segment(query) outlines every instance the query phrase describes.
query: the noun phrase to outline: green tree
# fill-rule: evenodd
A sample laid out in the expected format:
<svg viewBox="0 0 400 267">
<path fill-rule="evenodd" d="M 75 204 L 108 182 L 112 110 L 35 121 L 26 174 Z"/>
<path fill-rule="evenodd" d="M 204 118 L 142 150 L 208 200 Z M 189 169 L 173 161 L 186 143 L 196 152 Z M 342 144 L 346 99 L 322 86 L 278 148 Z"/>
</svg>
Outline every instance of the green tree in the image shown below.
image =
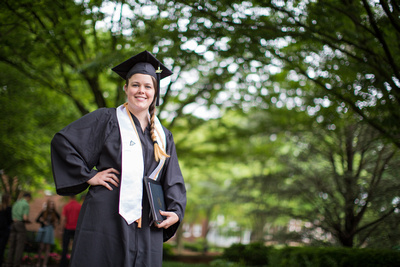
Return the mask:
<svg viewBox="0 0 400 267">
<path fill-rule="evenodd" d="M 266 236 L 274 235 L 268 241 L 277 241 L 281 238 L 287 238 L 279 241 L 285 243 L 292 238 L 296 241 L 302 242 L 305 237 L 316 243 L 323 241 L 346 246 L 373 246 L 372 240 L 381 240 L 381 229 L 395 229 L 398 211 L 398 189 L 400 185 L 397 178 L 399 159 L 397 147 L 381 138 L 380 133 L 362 121 L 359 116 L 349 111 L 341 114 L 331 107 L 323 110 L 325 116 L 310 116 L 305 112 L 283 109 L 255 110 L 241 115 L 245 118 L 239 125 L 240 131 L 232 130 L 235 142 L 231 144 L 230 152 L 235 151 L 236 144 L 241 153 L 226 155 L 232 162 L 237 161 L 242 171 L 241 175 L 233 180 L 228 190 L 232 202 L 243 207 L 241 216 L 251 218 L 252 240 L 265 241 Z M 287 230 L 286 226 L 291 218 L 307 222 L 307 226 L 301 232 L 279 237 L 279 228 Z M 396 231 L 392 231 L 384 237 L 393 244 Z M 327 233 L 333 234 L 333 241 L 325 237 Z M 320 228 L 325 236 L 316 237 Z"/>
<path fill-rule="evenodd" d="M 47 0 L 37 1 L 7 1 L 2 1 L 0 17 L 4 23 L 0 24 L 2 35 L 2 45 L 0 51 L 0 61 L 7 65 L 14 71 L 35 82 L 40 86 L 48 90 L 53 90 L 68 98 L 74 104 L 81 115 L 100 107 L 113 107 L 123 102 L 124 95 L 121 89 L 124 82 L 116 75 L 110 72 L 110 68 L 120 62 L 145 49 L 154 53 L 170 67 L 175 73 L 170 84 L 165 90 L 164 103 L 171 102 L 175 114 L 180 115 L 185 107 L 199 97 L 211 91 L 212 87 L 206 86 L 202 89 L 193 90 L 192 84 L 199 78 L 187 82 L 180 77 L 181 73 L 195 68 L 202 57 L 196 53 L 179 48 L 184 42 L 177 33 L 166 30 L 171 25 L 177 25 L 179 18 L 177 14 L 167 17 L 155 5 L 143 4 L 139 1 L 128 2 L 124 1 L 51 1 Z M 179 79 L 182 88 L 173 88 L 174 81 Z M 161 105 L 160 110 L 164 109 L 166 105 Z"/>
<path fill-rule="evenodd" d="M 254 109 L 240 115 L 242 119 L 240 124 L 235 126 L 239 129 L 234 132 L 235 147 L 239 153 L 230 155 L 240 170 L 240 174 L 233 179 L 228 189 L 230 200 L 234 205 L 243 207 L 237 219 L 252 230 L 251 240 L 261 242 L 270 241 L 284 243 L 289 241 L 287 236 L 280 238 L 276 232 L 280 229 L 285 228 L 292 217 L 292 209 L 297 208 L 302 205 L 290 199 L 291 194 L 285 191 L 286 179 L 294 175 L 291 165 L 294 155 L 290 152 L 296 147 L 288 138 L 295 129 L 301 132 L 308 131 L 307 125 L 313 120 L 307 114 L 286 109 L 271 108 L 266 110 Z"/>
<path fill-rule="evenodd" d="M 233 161 L 229 154 L 234 154 L 239 153 L 231 146 L 235 141 L 231 128 L 235 127 L 236 117 L 229 114 L 219 119 L 211 119 L 205 122 L 203 121 L 199 127 L 191 128 L 191 124 L 197 125 L 195 118 L 184 120 L 180 120 L 175 125 L 176 134 L 174 136 L 179 148 L 178 155 L 182 162 L 181 167 L 185 178 L 188 191 L 188 201 L 187 214 L 185 218 L 186 223 L 191 224 L 201 224 L 203 227 L 202 231 L 203 245 L 204 250 L 208 249 L 206 236 L 211 228 L 211 222 L 216 220 L 217 216 L 224 215 L 227 221 L 234 219 L 240 218 L 240 209 L 236 206 L 230 205 L 231 195 L 229 185 L 235 175 L 232 166 L 240 163 Z M 192 128 L 189 135 L 187 129 Z"/>
<path fill-rule="evenodd" d="M 66 120 L 70 119 L 74 114 L 66 101 L 57 94 L 55 92 L 44 90 L 35 83 L 29 80 L 23 78 L 17 73 L 7 71 L 9 67 L 2 63 L 0 63 L 0 145 L 2 147 L 0 155 L 0 168 L 9 179 L 8 182 L 8 188 L 15 187 L 12 191 L 7 190 L 7 186 L 2 181 L 4 191 L 18 195 L 18 190 L 32 190 L 37 187 L 45 185 L 45 181 L 50 181 L 52 176 L 51 167 L 49 160 L 50 146 L 50 141 L 54 133 L 62 128 Z M 18 184 L 11 186 L 17 180 Z"/>
<path fill-rule="evenodd" d="M 159 110 L 163 123 L 174 132 L 186 181 L 191 190 L 189 210 L 210 221 L 220 212 L 229 213 L 230 218 L 254 229 L 280 218 L 286 223 L 293 210 L 311 211 L 313 202 L 306 200 L 297 204 L 286 196 L 291 192 L 284 190 L 291 177 L 311 181 L 312 162 L 330 163 L 322 155 L 334 130 L 324 131 L 319 125 L 322 121 L 329 127 L 342 124 L 332 119 L 353 111 L 399 147 L 399 44 L 399 8 L 393 0 L 376 3 L 365 1 L 249 1 L 236 3 L 224 0 L 210 1 L 92 1 L 6 0 L 0 3 L 1 35 L 0 57 L 1 79 L 1 144 L 4 148 L 1 153 L 2 167 L 10 177 L 18 176 L 23 181 L 39 183 L 42 176 L 50 176 L 49 142 L 53 134 L 69 122 L 97 108 L 117 106 L 123 102 L 122 80 L 109 71 L 112 66 L 145 49 L 157 54 L 175 73 L 167 87 L 162 87 L 163 103 Z M 380 210 L 393 200 L 393 195 L 383 196 L 377 193 L 363 217 L 372 222 L 381 216 Z M 296 130 L 295 140 L 301 137 L 300 147 L 314 146 L 322 152 L 311 156 L 301 150 L 304 161 L 300 167 L 290 151 L 299 152 L 291 138 Z M 370 140 L 370 145 L 378 156 L 382 146 L 390 146 L 378 138 Z M 310 128 L 317 131 L 324 143 L 319 147 Z M 369 131 L 357 133 L 356 141 L 367 139 Z M 366 231 L 359 231 L 359 243 L 368 236 Z M 263 231 L 253 233 L 255 241 L 263 238 Z M 353 156 L 356 162 L 361 152 L 357 151 Z M 334 158 L 344 156 L 335 150 Z M 335 139 L 345 138 L 338 133 Z M 363 174 L 373 172 L 368 168 Z M 241 200 L 240 206 L 233 200 Z"/>
<path fill-rule="evenodd" d="M 0 51 L 0 61 L 8 65 L 11 70 L 32 81 L 44 89 L 54 91 L 67 98 L 74 104 L 81 114 L 85 114 L 95 107 L 107 107 L 106 99 L 109 95 L 113 96 L 121 90 L 112 90 L 116 87 L 103 82 L 101 73 L 117 59 L 121 59 L 120 53 L 116 53 L 117 45 L 114 39 L 118 39 L 118 34 L 111 38 L 108 33 L 101 28 L 97 29 L 96 24 L 104 18 L 103 14 L 92 11 L 98 6 L 92 1 L 88 3 L 71 1 L 5 1 L 1 3 L 1 15 L 3 23 L 1 24 L 2 44 Z M 110 99 L 113 105 L 118 100 L 118 96 Z"/>
<path fill-rule="evenodd" d="M 311 90 L 332 100 L 339 100 L 345 104 L 344 108 L 350 108 L 387 138 L 400 147 L 400 130 L 398 122 L 400 117 L 400 66 L 399 36 L 400 32 L 399 7 L 397 1 L 385 0 L 374 2 L 364 0 L 354 1 L 339 1 L 331 0 L 309 1 L 247 1 L 241 3 L 222 1 L 176 1 L 181 3 L 182 21 L 189 28 L 184 32 L 178 27 L 170 27 L 169 29 L 180 33 L 182 37 L 217 54 L 221 58 L 218 73 L 235 73 L 232 79 L 235 83 L 235 90 L 241 101 L 235 101 L 241 105 L 246 101 L 250 105 L 288 104 L 293 105 L 299 104 L 292 100 L 304 96 Z"/>
<path fill-rule="evenodd" d="M 349 247 L 366 245 L 366 240 L 375 234 L 380 235 L 376 231 L 384 221 L 394 217 L 398 211 L 398 190 L 400 186 L 396 175 L 399 162 L 398 150 L 392 143 L 388 143 L 379 138 L 379 133 L 370 126 L 351 118 L 350 114 L 332 124 L 323 123 L 322 127 L 316 126 L 311 132 L 300 135 L 297 144 L 299 155 L 288 164 L 289 168 L 294 168 L 292 177 L 287 178 L 287 189 L 292 199 L 301 201 L 301 205 L 292 211 L 295 218 L 314 223 L 309 229 L 321 228 L 325 231 L 331 233 L 341 245 Z"/>
<path fill-rule="evenodd" d="M 163 37 L 151 38 L 153 31 L 145 33 L 146 27 L 140 27 L 140 21 L 148 18 L 145 13 L 141 18 L 140 4 L 133 3 L 129 6 L 126 2 L 115 3 L 112 10 L 104 11 L 103 6 L 114 3 L 107 1 L 47 1 L 9 1 L 0 2 L 0 30 L 1 34 L 0 59 L 2 72 L 1 83 L 2 88 L 1 95 L 1 113 L 4 123 L 1 128 L 4 147 L 1 154 L 3 160 L 1 167 L 11 176 L 15 175 L 27 177 L 46 176 L 50 181 L 49 143 L 54 133 L 73 120 L 99 107 L 113 107 L 123 103 L 124 94 L 121 89 L 123 82 L 118 76 L 111 73 L 109 68 L 143 49 L 156 50 Z M 114 20 L 124 7 L 134 11 L 129 17 L 121 16 L 119 20 Z M 165 22 L 153 25 L 153 30 L 161 30 Z M 187 101 L 174 103 L 184 106 L 191 101 Z M 132 35 L 125 32 L 130 29 L 136 30 Z M 167 53 L 161 52 L 157 54 L 162 58 Z M 182 112 L 183 107 L 177 107 L 177 112 Z M 54 111 L 58 109 L 63 110 L 63 114 Z M 30 145 L 27 152 L 26 142 Z M 46 172 L 42 171 L 45 164 Z M 38 101 L 34 106 L 33 100 Z M 37 158 L 36 155 L 46 156 Z M 107 19 L 111 20 L 108 26 Z M 46 124 L 44 128 L 40 123 Z M 34 162 L 40 158 L 40 162 Z M 28 160 L 31 164 L 26 164 Z M 22 163 L 25 167 L 21 168 Z"/>
</svg>

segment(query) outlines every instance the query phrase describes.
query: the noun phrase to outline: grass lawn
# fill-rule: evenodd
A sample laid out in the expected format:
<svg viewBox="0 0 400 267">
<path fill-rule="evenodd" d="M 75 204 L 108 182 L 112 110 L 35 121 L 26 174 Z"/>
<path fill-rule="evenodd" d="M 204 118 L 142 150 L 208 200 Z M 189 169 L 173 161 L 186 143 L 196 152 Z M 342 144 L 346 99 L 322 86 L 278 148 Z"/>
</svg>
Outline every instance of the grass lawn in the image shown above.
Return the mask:
<svg viewBox="0 0 400 267">
<path fill-rule="evenodd" d="M 163 262 L 163 267 L 184 267 L 188 266 L 193 267 L 208 267 L 211 265 L 205 264 L 189 263 L 177 262 L 169 261 L 165 261 L 167 262 Z"/>
</svg>

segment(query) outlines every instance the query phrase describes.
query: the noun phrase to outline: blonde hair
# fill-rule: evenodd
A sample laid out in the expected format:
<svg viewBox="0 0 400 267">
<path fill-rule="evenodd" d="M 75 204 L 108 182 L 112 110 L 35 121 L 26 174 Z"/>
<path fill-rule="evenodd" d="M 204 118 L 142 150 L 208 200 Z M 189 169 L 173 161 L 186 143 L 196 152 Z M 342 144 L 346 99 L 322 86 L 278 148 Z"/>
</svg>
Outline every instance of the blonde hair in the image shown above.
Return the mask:
<svg viewBox="0 0 400 267">
<path fill-rule="evenodd" d="M 159 144 L 158 144 L 155 131 L 156 131 L 155 125 L 156 109 L 156 102 L 158 89 L 157 87 L 157 83 L 156 79 L 152 76 L 151 76 L 153 83 L 155 91 L 155 93 L 153 101 L 149 108 L 150 118 L 150 130 L 151 136 L 154 146 L 154 156 L 156 161 L 158 162 L 162 157 L 167 157 L 165 158 L 171 157 L 167 154 L 166 154 Z M 166 146 L 166 144 L 163 145 Z"/>
</svg>

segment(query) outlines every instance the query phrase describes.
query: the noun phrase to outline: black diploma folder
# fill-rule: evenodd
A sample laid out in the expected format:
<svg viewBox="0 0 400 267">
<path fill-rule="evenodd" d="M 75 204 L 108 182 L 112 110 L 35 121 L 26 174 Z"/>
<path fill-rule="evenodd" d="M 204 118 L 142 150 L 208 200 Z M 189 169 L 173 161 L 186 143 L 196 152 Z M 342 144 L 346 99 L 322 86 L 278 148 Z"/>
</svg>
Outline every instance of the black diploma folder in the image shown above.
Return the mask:
<svg viewBox="0 0 400 267">
<path fill-rule="evenodd" d="M 161 184 L 157 181 L 147 177 L 145 177 L 144 180 L 145 186 L 147 193 L 150 205 L 151 211 L 151 215 L 153 219 L 150 224 L 150 225 L 154 223 L 154 222 L 159 223 L 161 223 L 166 217 L 161 215 L 159 211 L 161 211 L 159 210 L 165 211 L 165 203 L 163 191 Z"/>
</svg>

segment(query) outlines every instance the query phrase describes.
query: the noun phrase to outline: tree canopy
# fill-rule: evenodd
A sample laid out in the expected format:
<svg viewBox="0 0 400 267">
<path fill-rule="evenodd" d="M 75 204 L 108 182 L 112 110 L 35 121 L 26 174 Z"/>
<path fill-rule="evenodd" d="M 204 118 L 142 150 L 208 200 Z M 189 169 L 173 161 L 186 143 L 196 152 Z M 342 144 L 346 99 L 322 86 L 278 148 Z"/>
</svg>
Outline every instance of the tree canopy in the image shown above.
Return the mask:
<svg viewBox="0 0 400 267">
<path fill-rule="evenodd" d="M 47 183 L 52 188 L 49 142 L 54 134 L 73 120 L 100 107 L 116 107 L 124 102 L 123 82 L 110 68 L 140 51 L 149 50 L 175 73 L 161 84 L 162 104 L 157 111 L 164 125 L 173 132 L 181 165 L 188 188 L 188 211 L 185 220 L 189 223 L 214 220 L 220 214 L 243 227 L 253 229 L 253 240 L 265 240 L 268 235 L 278 235 L 277 230 L 294 218 L 313 223 L 308 232 L 311 237 L 319 228 L 335 237 L 335 243 L 347 246 L 371 244 L 367 240 L 387 240 L 379 237 L 378 229 L 396 229 L 400 221 L 398 217 L 398 150 L 400 146 L 400 71 L 400 7 L 396 1 L 350 1 L 328 0 L 306 1 L 246 1 L 239 3 L 224 0 L 208 1 L 153 1 L 63 0 L 17 1 L 5 0 L 0 2 L 0 104 L 1 168 L 11 183 L 15 176 L 20 182 L 19 189 L 31 189 Z M 318 216 L 318 223 L 311 219 Z"/>
<path fill-rule="evenodd" d="M 226 1 L 181 1 L 191 14 L 186 16 L 188 30 L 181 34 L 196 43 L 197 48 L 204 45 L 207 51 L 217 51 L 219 56 L 231 60 L 223 70 L 235 69 L 236 87 L 242 89 L 243 100 L 256 102 L 260 107 L 262 102 L 284 104 L 292 106 L 298 104 L 295 99 L 311 92 L 315 101 L 318 95 L 331 101 L 338 101 L 344 104 L 343 109 L 350 108 L 399 147 L 399 105 L 400 83 L 399 59 L 400 10 L 397 1 L 379 1 L 379 3 L 365 0 L 359 1 L 323 1 L 256 1 L 237 3 Z M 277 85 L 280 98 L 273 99 Z M 285 82 L 278 78 L 285 73 Z M 223 42 L 223 46 L 218 46 L 218 41 Z"/>
</svg>

